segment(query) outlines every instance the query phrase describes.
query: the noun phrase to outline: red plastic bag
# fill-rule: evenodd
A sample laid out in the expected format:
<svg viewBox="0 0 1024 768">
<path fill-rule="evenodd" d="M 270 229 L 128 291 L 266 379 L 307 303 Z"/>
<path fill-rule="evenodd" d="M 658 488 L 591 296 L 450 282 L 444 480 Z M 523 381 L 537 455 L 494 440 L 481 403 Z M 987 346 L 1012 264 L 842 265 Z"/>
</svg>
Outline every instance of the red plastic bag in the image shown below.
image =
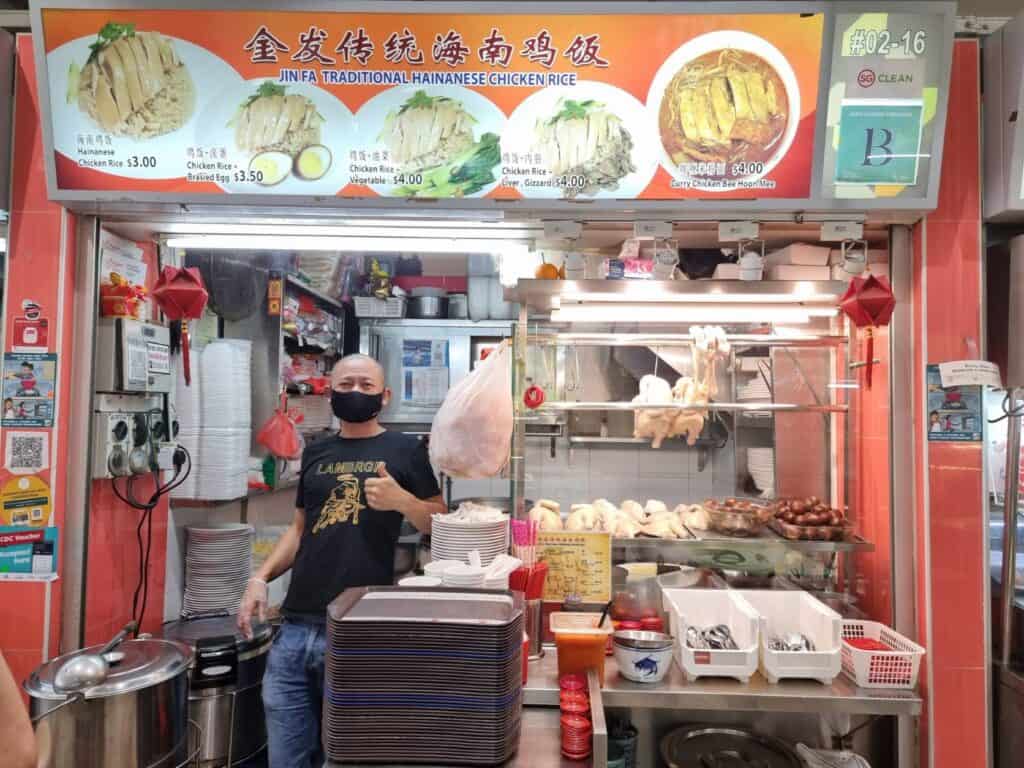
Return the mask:
<svg viewBox="0 0 1024 768">
<path fill-rule="evenodd" d="M 282 394 L 279 407 L 258 432 L 257 442 L 268 449 L 272 454 L 280 458 L 289 459 L 300 458 L 304 443 L 296 425 L 303 420 L 302 414 L 296 411 L 287 411 L 287 397 Z"/>
</svg>

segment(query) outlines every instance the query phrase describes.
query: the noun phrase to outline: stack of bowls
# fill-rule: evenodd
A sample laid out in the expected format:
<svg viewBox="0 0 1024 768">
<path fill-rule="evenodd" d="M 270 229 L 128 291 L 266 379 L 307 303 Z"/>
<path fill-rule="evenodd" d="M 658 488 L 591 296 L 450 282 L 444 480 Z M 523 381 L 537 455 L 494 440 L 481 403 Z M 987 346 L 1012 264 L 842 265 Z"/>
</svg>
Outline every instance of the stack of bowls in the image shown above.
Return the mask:
<svg viewBox="0 0 1024 768">
<path fill-rule="evenodd" d="M 614 633 L 612 637 L 614 657 L 621 675 L 630 681 L 644 683 L 658 683 L 665 677 L 672 663 L 673 639 L 670 635 L 657 632 L 638 630 L 621 630 Z"/>
<path fill-rule="evenodd" d="M 443 585 L 447 587 L 478 588 L 484 588 L 485 572 L 484 568 L 462 563 L 457 563 L 445 569 L 441 578 Z"/>
</svg>

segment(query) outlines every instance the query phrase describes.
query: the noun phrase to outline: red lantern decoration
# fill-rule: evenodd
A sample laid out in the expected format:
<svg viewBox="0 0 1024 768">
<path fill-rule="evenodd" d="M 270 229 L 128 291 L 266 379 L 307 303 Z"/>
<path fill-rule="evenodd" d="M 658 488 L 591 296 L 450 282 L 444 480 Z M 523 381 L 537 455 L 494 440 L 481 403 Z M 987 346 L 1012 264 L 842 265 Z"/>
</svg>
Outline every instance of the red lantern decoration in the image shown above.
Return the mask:
<svg viewBox="0 0 1024 768">
<path fill-rule="evenodd" d="M 852 279 L 849 286 L 840 301 L 840 308 L 851 320 L 857 328 L 865 328 L 867 344 L 866 373 L 866 382 L 869 389 L 872 381 L 874 328 L 889 325 L 896 303 L 889 281 L 884 277 L 877 277 L 869 273 L 866 277 L 856 277 Z"/>
<path fill-rule="evenodd" d="M 172 321 L 180 320 L 182 324 L 182 343 L 183 369 L 186 385 L 190 384 L 190 365 L 187 320 L 200 318 L 208 300 L 208 294 L 198 268 L 193 267 L 185 268 L 165 266 L 162 271 L 152 292 L 152 296 L 165 316 Z"/>
</svg>

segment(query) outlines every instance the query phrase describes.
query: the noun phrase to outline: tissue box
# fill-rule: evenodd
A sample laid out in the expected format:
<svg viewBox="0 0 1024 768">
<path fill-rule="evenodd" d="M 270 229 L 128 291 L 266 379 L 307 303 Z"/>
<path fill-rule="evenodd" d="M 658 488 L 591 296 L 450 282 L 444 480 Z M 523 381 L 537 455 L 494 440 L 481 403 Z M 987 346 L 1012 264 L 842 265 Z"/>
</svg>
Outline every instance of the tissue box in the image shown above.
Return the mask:
<svg viewBox="0 0 1024 768">
<path fill-rule="evenodd" d="M 769 267 L 781 265 L 824 266 L 829 263 L 831 249 L 826 246 L 821 246 L 804 243 L 795 243 L 785 247 L 768 253 L 766 257 L 766 265 Z"/>
</svg>

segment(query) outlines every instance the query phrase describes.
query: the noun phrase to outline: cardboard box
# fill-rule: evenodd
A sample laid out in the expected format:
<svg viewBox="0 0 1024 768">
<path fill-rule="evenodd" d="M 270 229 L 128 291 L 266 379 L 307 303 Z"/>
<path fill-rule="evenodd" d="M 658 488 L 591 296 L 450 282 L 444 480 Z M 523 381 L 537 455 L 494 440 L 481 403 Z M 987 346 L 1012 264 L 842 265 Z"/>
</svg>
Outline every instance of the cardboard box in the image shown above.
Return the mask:
<svg viewBox="0 0 1024 768">
<path fill-rule="evenodd" d="M 877 277 L 884 277 L 888 278 L 890 275 L 889 265 L 885 263 L 880 264 L 876 263 L 870 263 L 870 272 Z M 836 265 L 831 266 L 832 280 L 848 280 L 853 276 L 844 271 L 841 265 Z M 859 276 L 866 277 L 869 271 L 867 270 Z"/>
<path fill-rule="evenodd" d="M 736 263 L 721 263 L 716 266 L 712 279 L 727 280 L 740 280 L 740 266 Z"/>
<path fill-rule="evenodd" d="M 58 549 L 58 527 L 0 526 L 0 574 L 27 575 L 43 577 L 56 573 Z"/>
<path fill-rule="evenodd" d="M 779 265 L 824 266 L 828 264 L 831 250 L 829 246 L 822 246 L 805 243 L 796 243 L 768 253 L 766 257 L 766 265 L 770 267 Z"/>
<path fill-rule="evenodd" d="M 887 264 L 889 261 L 888 251 L 884 249 L 869 249 L 867 255 L 867 262 L 870 264 Z M 829 260 L 829 265 L 836 265 L 841 263 L 842 259 L 842 253 L 841 248 L 833 248 L 830 253 Z"/>
<path fill-rule="evenodd" d="M 768 267 L 766 271 L 766 279 L 784 281 L 826 281 L 831 279 L 831 269 L 827 264 L 819 266 L 799 265 L 782 264 Z"/>
</svg>

